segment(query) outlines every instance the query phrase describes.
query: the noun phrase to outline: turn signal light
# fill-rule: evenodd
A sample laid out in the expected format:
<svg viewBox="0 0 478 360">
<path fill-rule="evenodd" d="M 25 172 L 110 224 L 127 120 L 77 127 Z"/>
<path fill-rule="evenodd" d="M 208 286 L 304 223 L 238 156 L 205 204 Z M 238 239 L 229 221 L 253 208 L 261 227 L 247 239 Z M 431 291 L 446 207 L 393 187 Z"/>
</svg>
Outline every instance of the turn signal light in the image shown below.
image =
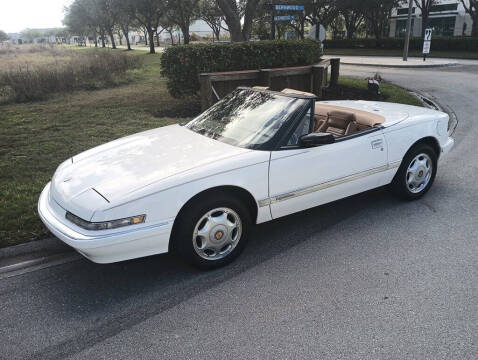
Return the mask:
<svg viewBox="0 0 478 360">
<path fill-rule="evenodd" d="M 141 215 L 108 221 L 102 222 L 90 222 L 83 219 L 67 211 L 66 215 L 66 219 L 72 222 L 78 226 L 87 230 L 101 230 L 112 229 L 121 227 L 143 223 L 145 222 L 146 215 Z"/>
</svg>

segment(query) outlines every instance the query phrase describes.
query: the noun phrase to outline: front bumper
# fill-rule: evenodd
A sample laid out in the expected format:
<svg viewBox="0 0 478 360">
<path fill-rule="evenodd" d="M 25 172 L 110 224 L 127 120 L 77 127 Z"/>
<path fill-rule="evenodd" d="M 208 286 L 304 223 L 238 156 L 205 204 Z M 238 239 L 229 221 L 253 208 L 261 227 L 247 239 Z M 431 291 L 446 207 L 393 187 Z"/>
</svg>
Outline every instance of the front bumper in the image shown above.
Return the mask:
<svg viewBox="0 0 478 360">
<path fill-rule="evenodd" d="M 453 138 L 449 137 L 448 138 L 444 145 L 442 146 L 441 147 L 441 153 L 440 158 L 444 155 L 445 155 L 450 152 L 450 151 L 454 145 L 454 141 Z"/>
<path fill-rule="evenodd" d="M 99 263 L 110 263 L 167 252 L 168 248 L 170 235 L 174 219 L 170 219 L 158 224 L 145 225 L 140 227 L 132 226 L 132 228 L 121 231 L 110 231 L 106 230 L 90 231 L 87 233 L 82 233 L 74 224 L 70 224 L 65 218 L 65 210 L 54 204 L 55 200 L 50 198 L 50 182 L 45 187 L 40 196 L 38 203 L 38 212 L 41 219 L 45 225 L 54 235 L 67 244 L 92 261 Z"/>
</svg>

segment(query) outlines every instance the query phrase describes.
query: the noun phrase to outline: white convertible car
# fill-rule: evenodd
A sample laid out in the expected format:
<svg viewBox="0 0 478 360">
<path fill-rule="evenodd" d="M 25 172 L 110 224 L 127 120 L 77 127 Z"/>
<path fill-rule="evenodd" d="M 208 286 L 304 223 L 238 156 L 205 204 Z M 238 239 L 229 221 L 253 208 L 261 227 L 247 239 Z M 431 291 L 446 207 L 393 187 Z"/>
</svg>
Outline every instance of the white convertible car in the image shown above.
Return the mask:
<svg viewBox="0 0 478 360">
<path fill-rule="evenodd" d="M 61 164 L 39 198 L 38 209 L 41 219 L 54 235 L 94 262 L 107 263 L 173 251 L 199 267 L 210 268 L 224 265 L 236 257 L 245 246 L 252 226 L 368 190 L 388 184 L 395 193 L 406 199 L 418 199 L 430 189 L 437 171 L 437 161 L 450 150 L 454 142 L 448 135 L 448 114 L 430 109 L 390 103 L 359 101 L 329 101 L 317 102 L 314 95 L 287 89 L 277 92 L 252 88 L 239 88 L 188 123 L 168 126 L 147 131 L 116 140 L 76 155 Z"/>
</svg>

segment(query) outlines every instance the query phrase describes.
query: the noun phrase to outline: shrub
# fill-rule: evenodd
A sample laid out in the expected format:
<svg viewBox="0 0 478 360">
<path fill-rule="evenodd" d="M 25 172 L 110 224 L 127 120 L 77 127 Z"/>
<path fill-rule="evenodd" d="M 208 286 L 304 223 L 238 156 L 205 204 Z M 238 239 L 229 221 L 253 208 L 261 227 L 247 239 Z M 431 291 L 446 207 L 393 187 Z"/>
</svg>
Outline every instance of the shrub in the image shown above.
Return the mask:
<svg viewBox="0 0 478 360">
<path fill-rule="evenodd" d="M 171 96 L 180 97 L 195 94 L 200 88 L 198 76 L 200 73 L 242 70 L 252 70 L 262 68 L 268 68 L 307 65 L 317 62 L 320 58 L 321 52 L 319 43 L 312 40 L 303 40 L 291 41 L 276 40 L 272 41 L 206 44 L 181 45 L 167 48 L 163 54 L 161 60 L 162 69 L 161 73 L 168 78 L 167 86 Z"/>
<path fill-rule="evenodd" d="M 385 38 L 380 40 L 370 39 L 356 39 L 326 40 L 324 44 L 325 48 L 354 49 L 352 48 L 363 49 L 403 49 L 404 43 L 404 38 Z M 438 51 L 478 51 L 478 38 L 464 37 L 432 37 L 431 49 Z M 423 44 L 423 38 L 410 38 L 410 50 L 422 50 Z"/>
<path fill-rule="evenodd" d="M 0 72 L 0 103 L 13 101 L 21 102 L 45 99 L 48 94 L 65 91 L 70 91 L 80 89 L 89 89 L 107 86 L 116 83 L 119 76 L 123 74 L 129 69 L 135 68 L 140 65 L 139 58 L 122 53 L 100 51 L 76 51 L 72 57 L 57 63 L 34 67 L 20 67 Z"/>
</svg>

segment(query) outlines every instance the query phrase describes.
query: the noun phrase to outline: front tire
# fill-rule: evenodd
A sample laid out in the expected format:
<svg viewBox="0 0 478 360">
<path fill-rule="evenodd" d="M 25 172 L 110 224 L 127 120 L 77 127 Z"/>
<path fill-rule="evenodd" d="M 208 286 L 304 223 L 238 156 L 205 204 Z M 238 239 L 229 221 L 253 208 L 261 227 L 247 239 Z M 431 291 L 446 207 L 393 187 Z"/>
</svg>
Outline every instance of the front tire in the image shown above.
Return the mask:
<svg viewBox="0 0 478 360">
<path fill-rule="evenodd" d="M 187 262 L 202 269 L 211 269 L 223 266 L 234 260 L 243 250 L 248 240 L 252 222 L 250 212 L 243 202 L 223 192 L 200 197 L 182 211 L 176 224 L 173 238 L 175 251 Z"/>
<path fill-rule="evenodd" d="M 391 188 L 394 193 L 401 198 L 407 200 L 415 200 L 421 198 L 431 187 L 435 178 L 437 170 L 437 155 L 432 147 L 423 143 L 416 145 L 409 150 L 405 156 L 391 184 Z"/>
</svg>

